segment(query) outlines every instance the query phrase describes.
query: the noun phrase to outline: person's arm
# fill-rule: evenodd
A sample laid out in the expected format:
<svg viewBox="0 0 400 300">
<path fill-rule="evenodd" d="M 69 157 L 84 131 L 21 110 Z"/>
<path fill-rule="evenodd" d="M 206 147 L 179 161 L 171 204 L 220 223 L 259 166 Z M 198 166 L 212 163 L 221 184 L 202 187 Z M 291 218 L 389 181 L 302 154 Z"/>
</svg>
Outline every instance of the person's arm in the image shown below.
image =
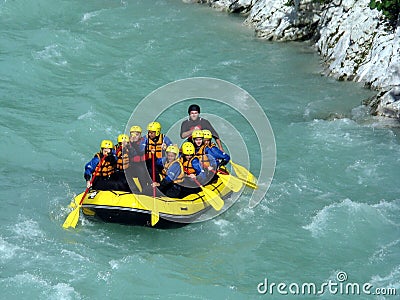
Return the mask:
<svg viewBox="0 0 400 300">
<path fill-rule="evenodd" d="M 208 159 L 210 167 L 208 167 L 209 171 L 211 166 L 211 169 L 216 169 L 217 167 L 217 162 L 215 158 L 212 154 L 210 150 L 210 148 L 206 148 L 206 149 L 205 153 Z"/>
<path fill-rule="evenodd" d="M 161 189 L 166 188 L 167 188 L 174 183 L 172 182 L 179 176 L 181 172 L 181 168 L 179 163 L 174 163 L 169 167 L 167 175 L 160 183 L 159 185 Z"/>
<path fill-rule="evenodd" d="M 188 137 L 188 136 L 192 134 L 191 133 L 190 128 L 189 129 L 187 125 L 188 121 L 186 120 L 182 122 L 181 127 L 180 135 L 182 139 L 184 139 Z"/>
<path fill-rule="evenodd" d="M 181 125 L 181 133 L 180 135 L 182 139 L 190 138 L 189 137 L 193 134 L 191 133 L 195 130 L 201 129 L 205 129 L 206 128 L 201 128 L 200 124 L 195 125 L 193 128 L 190 128 L 188 119 L 187 121 L 186 119 Z"/>
<path fill-rule="evenodd" d="M 196 179 L 199 180 L 201 182 L 203 182 L 206 178 L 206 174 L 201 166 L 200 162 L 198 158 L 196 158 L 192 160 L 192 165 L 196 172 L 195 171 Z"/>
<path fill-rule="evenodd" d="M 171 182 L 178 178 L 178 177 L 181 173 L 181 168 L 179 163 L 177 161 L 170 166 L 168 170 L 167 175 L 165 178 L 168 182 Z"/>
<path fill-rule="evenodd" d="M 139 144 L 139 148 L 137 149 L 139 149 L 138 153 L 141 155 L 145 153 L 146 148 L 148 141 L 147 142 L 147 137 L 142 137 Z"/>
<path fill-rule="evenodd" d="M 224 151 L 221 141 L 219 138 L 215 138 L 216 144 L 217 142 L 218 148 L 222 151 Z"/>
<path fill-rule="evenodd" d="M 142 138 L 139 145 L 140 153 L 145 153 L 146 155 L 148 150 L 147 146 L 148 142 L 148 137 L 146 136 Z"/>
<path fill-rule="evenodd" d="M 84 177 L 87 182 L 90 181 L 92 173 L 94 172 L 99 162 L 99 159 L 97 155 L 93 157 L 91 161 L 88 162 L 85 166 L 85 168 Z"/>
<path fill-rule="evenodd" d="M 211 147 L 213 148 L 207 148 L 207 153 L 211 154 L 215 159 L 220 159 L 228 161 L 230 160 L 230 156 L 226 153 L 222 151 L 216 147 Z"/>
<path fill-rule="evenodd" d="M 181 134 L 181 138 L 184 139 L 189 138 L 192 134 L 193 131 L 200 128 L 196 127 L 198 126 L 194 127 L 193 129 L 189 129 L 189 130 L 184 132 Z"/>
<path fill-rule="evenodd" d="M 157 167 L 161 167 L 159 168 L 163 167 L 164 163 L 163 158 L 159 158 L 157 159 L 156 159 L 155 163 Z"/>
<path fill-rule="evenodd" d="M 209 152 L 217 159 L 221 161 L 220 162 L 219 165 L 221 166 L 225 165 L 230 161 L 230 157 L 227 153 L 223 152 L 219 149 L 216 147 L 212 147 L 214 148 L 209 148 Z"/>
<path fill-rule="evenodd" d="M 208 120 L 204 119 L 201 120 L 202 124 L 202 128 L 210 130 L 217 144 L 219 149 L 222 151 L 224 151 L 221 141 L 218 134 L 214 128 Z"/>
<path fill-rule="evenodd" d="M 164 135 L 163 145 L 164 144 L 167 146 L 169 146 L 173 144 L 170 138 L 169 137 Z"/>
</svg>

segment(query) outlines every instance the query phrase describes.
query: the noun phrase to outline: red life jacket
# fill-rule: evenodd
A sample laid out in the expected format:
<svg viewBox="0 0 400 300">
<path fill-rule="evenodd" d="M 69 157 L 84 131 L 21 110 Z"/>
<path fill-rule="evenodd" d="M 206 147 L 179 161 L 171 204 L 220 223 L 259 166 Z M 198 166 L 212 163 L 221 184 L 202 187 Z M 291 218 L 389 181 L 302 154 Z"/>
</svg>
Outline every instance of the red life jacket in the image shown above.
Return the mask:
<svg viewBox="0 0 400 300">
<path fill-rule="evenodd" d="M 132 163 L 136 163 L 143 162 L 147 159 L 146 158 L 145 154 L 139 155 L 138 154 L 132 155 L 130 153 L 129 158 L 130 156 L 130 162 Z M 139 141 L 133 143 L 139 144 L 141 144 L 139 143 L 143 140 L 143 136 Z M 132 144 L 131 147 L 133 147 Z"/>
</svg>

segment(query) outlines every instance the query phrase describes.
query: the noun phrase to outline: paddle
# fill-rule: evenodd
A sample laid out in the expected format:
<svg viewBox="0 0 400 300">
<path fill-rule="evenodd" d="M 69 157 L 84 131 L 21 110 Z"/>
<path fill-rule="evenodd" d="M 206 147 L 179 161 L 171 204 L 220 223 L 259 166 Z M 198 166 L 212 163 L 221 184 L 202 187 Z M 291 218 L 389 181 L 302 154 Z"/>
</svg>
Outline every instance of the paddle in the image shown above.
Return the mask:
<svg viewBox="0 0 400 300">
<path fill-rule="evenodd" d="M 207 202 L 209 202 L 212 207 L 217 211 L 221 210 L 224 205 L 224 202 L 217 193 L 208 189 L 204 188 L 196 178 L 192 178 L 195 183 L 201 188 L 205 196 Z"/>
<path fill-rule="evenodd" d="M 154 226 L 159 220 L 159 214 L 156 201 L 156 187 L 153 185 L 153 209 L 151 213 L 151 226 Z M 152 178 L 153 184 L 156 182 L 155 162 L 155 153 L 152 153 L 151 158 L 152 156 Z"/>
<path fill-rule="evenodd" d="M 257 180 L 255 176 L 249 172 L 246 168 L 230 161 L 231 164 L 234 170 L 237 175 L 238 179 L 239 179 L 245 184 L 250 187 L 254 189 L 257 189 L 258 187 L 256 183 Z"/>
<path fill-rule="evenodd" d="M 106 156 L 103 156 L 97 166 L 90 181 L 90 185 L 86 189 L 80 201 L 78 206 L 75 207 L 67 217 L 63 225 L 63 228 L 67 229 L 67 228 L 71 227 L 75 228 L 79 219 L 79 214 L 81 206 L 81 205 L 89 190 L 95 178 L 98 170 L 101 166 Z"/>
<path fill-rule="evenodd" d="M 142 193 L 142 187 L 138 177 L 133 177 L 133 180 L 140 193 Z"/>
<path fill-rule="evenodd" d="M 214 170 L 210 170 L 215 174 L 217 174 L 225 186 L 226 186 L 234 192 L 239 192 L 243 185 L 242 181 L 238 178 L 232 175 L 231 174 L 218 172 Z"/>
</svg>

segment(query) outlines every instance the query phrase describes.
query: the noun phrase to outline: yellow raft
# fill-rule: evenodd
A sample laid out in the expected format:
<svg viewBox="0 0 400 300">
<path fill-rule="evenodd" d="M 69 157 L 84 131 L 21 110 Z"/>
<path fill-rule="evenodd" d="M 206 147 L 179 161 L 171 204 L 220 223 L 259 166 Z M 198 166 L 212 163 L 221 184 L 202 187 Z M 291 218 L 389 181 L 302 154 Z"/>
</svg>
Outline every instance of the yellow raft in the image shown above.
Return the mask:
<svg viewBox="0 0 400 300">
<path fill-rule="evenodd" d="M 193 222 L 212 207 L 205 196 L 203 190 L 198 193 L 189 195 L 181 199 L 162 197 L 153 198 L 152 196 L 119 191 L 107 191 L 91 190 L 85 197 L 82 203 L 82 211 L 85 216 L 90 217 L 95 217 L 107 222 L 118 223 L 132 225 L 151 226 L 151 213 L 156 205 L 160 218 L 155 227 L 162 228 L 180 227 Z M 229 196 L 233 192 L 219 179 L 214 183 L 204 186 L 204 188 L 213 191 L 223 199 Z M 83 192 L 75 197 L 74 202 L 78 205 L 83 196 Z"/>
</svg>

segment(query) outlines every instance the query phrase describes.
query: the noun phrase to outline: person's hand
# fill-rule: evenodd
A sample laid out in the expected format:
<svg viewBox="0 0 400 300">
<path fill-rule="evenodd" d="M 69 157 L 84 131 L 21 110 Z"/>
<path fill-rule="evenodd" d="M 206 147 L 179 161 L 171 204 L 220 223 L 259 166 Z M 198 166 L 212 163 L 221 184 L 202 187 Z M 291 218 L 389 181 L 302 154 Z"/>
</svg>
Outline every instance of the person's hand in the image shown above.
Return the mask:
<svg viewBox="0 0 400 300">
<path fill-rule="evenodd" d="M 86 183 L 86 187 L 89 188 L 91 187 L 91 185 L 90 181 L 87 181 Z"/>
<path fill-rule="evenodd" d="M 162 149 L 165 150 L 166 150 L 167 146 L 164 142 L 162 145 Z"/>
<path fill-rule="evenodd" d="M 200 130 L 202 129 L 198 126 L 196 126 L 195 125 L 194 130 Z"/>
<path fill-rule="evenodd" d="M 189 174 L 188 176 L 193 179 L 197 178 L 196 177 L 196 175 L 194 174 Z"/>
<path fill-rule="evenodd" d="M 150 185 L 154 188 L 155 187 L 157 187 L 161 185 L 157 182 L 154 182 Z"/>
<path fill-rule="evenodd" d="M 213 170 L 213 167 L 212 166 L 208 166 L 208 170 L 211 171 Z"/>
</svg>

